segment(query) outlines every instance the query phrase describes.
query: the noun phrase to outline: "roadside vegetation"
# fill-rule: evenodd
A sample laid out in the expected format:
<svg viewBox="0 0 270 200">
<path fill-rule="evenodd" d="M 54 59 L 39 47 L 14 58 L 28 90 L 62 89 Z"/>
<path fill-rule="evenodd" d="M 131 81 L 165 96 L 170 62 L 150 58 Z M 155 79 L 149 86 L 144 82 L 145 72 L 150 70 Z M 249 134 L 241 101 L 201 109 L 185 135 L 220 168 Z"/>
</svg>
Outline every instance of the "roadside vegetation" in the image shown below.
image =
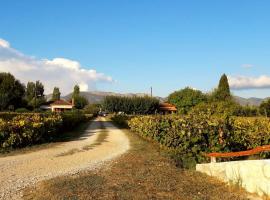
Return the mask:
<svg viewBox="0 0 270 200">
<path fill-rule="evenodd" d="M 59 138 L 67 132 L 72 130 L 78 126 L 83 122 L 89 121 L 93 116 L 86 117 L 82 112 L 78 111 L 74 111 L 72 112 L 67 112 L 59 114 L 57 113 L 46 114 L 34 113 L 16 114 L 18 113 L 6 113 L 1 116 L 5 117 L 0 118 L 0 152 L 9 152 L 10 150 L 25 147 L 43 143 L 48 142 L 54 141 Z"/>
<path fill-rule="evenodd" d="M 76 175 L 70 176 L 59 177 L 46 181 L 41 182 L 34 187 L 26 189 L 24 193 L 23 199 L 53 199 L 115 199 L 120 199 L 124 200 L 135 199 L 180 199 L 187 200 L 202 199 L 217 200 L 221 199 L 228 200 L 233 199 L 238 200 L 243 199 L 247 199 L 246 193 L 238 188 L 224 186 L 224 184 L 215 179 L 200 173 L 194 171 L 177 168 L 172 160 L 168 158 L 166 151 L 160 150 L 159 146 L 142 139 L 126 130 L 126 133 L 130 140 L 131 148 L 128 152 L 119 158 L 106 164 L 98 170 L 83 172 Z"/>
<path fill-rule="evenodd" d="M 204 155 L 210 152 L 234 152 L 252 149 L 259 146 L 268 145 L 270 140 L 270 120 L 268 116 L 270 101 L 265 102 L 259 107 L 241 106 L 233 100 L 226 75 L 222 75 L 218 87 L 212 93 L 204 94 L 200 91 L 188 88 L 175 92 L 168 96 L 168 101 L 173 104 L 178 108 L 178 113 L 171 115 L 146 115 L 142 116 L 124 115 L 116 115 L 112 117 L 113 121 L 120 125 L 131 129 L 132 132 L 139 135 L 145 139 L 160 144 L 160 147 L 169 151 L 172 157 L 176 162 L 178 166 L 186 168 L 194 168 L 197 163 L 209 162 L 209 158 Z M 262 153 L 256 158 L 270 158 L 270 153 Z M 225 160 L 232 160 L 232 158 L 222 159 Z"/>
</svg>

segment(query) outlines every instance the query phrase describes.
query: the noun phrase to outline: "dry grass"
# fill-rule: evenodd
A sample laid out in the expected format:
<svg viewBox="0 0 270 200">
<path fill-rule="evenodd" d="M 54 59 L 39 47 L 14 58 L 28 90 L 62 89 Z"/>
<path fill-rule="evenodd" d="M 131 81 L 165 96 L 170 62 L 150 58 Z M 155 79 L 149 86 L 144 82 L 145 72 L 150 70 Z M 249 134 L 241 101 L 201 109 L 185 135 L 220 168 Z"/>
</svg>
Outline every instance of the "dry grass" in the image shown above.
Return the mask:
<svg viewBox="0 0 270 200">
<path fill-rule="evenodd" d="M 245 199 L 246 193 L 236 188 L 228 187 L 216 180 L 198 172 L 189 170 L 183 170 L 176 167 L 174 163 L 156 146 L 143 140 L 137 136 L 127 132 L 128 137 L 130 138 L 131 148 L 129 152 L 100 169 L 96 171 L 92 171 L 81 173 L 77 175 L 57 178 L 42 182 L 35 187 L 26 189 L 24 193 L 24 199 L 50 199 L 54 200 L 63 199 L 96 199 L 118 199 L 125 200 L 136 199 L 140 200 L 157 199 L 162 199 L 205 200 L 230 200 Z"/>
</svg>

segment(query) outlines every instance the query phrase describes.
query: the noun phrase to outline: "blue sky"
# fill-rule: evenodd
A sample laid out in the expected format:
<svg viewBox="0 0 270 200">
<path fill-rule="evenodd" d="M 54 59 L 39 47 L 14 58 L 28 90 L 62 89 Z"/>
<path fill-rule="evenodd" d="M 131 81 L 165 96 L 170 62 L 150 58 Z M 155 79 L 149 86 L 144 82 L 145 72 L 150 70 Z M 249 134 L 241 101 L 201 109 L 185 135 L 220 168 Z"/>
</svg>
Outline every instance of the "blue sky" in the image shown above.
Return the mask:
<svg viewBox="0 0 270 200">
<path fill-rule="evenodd" d="M 0 38 L 9 42 L 13 49 L 37 60 L 60 58 L 65 58 L 79 62 L 81 67 L 87 69 L 93 69 L 111 78 L 115 81 L 107 81 L 103 79 L 98 79 L 89 83 L 95 85 L 87 88 L 97 90 L 123 92 L 148 92 L 152 85 L 155 95 L 166 96 L 175 90 L 188 86 L 208 92 L 216 86 L 221 75 L 225 73 L 232 78 L 232 83 L 237 90 L 233 90 L 234 94 L 246 97 L 263 97 L 270 96 L 270 28 L 269 24 L 270 18 L 270 1 L 232 0 L 177 1 L 169 0 L 138 0 L 134 1 L 122 0 L 73 1 L 53 0 L 40 1 L 36 0 L 10 0 L 1 2 L 0 23 Z"/>
</svg>

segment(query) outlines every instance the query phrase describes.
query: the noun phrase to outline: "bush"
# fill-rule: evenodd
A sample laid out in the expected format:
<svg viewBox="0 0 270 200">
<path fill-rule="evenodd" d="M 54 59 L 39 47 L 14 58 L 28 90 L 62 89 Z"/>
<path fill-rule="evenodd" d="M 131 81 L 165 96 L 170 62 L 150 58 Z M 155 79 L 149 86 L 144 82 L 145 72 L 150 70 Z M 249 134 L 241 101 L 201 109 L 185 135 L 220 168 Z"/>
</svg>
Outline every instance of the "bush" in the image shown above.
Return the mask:
<svg viewBox="0 0 270 200">
<path fill-rule="evenodd" d="M 61 115 L 63 119 L 63 129 L 65 130 L 69 130 L 74 128 L 75 127 L 80 123 L 87 120 L 86 116 L 80 111 L 78 110 L 75 110 L 71 111 L 63 112 Z"/>
<path fill-rule="evenodd" d="M 198 104 L 197 106 L 193 107 L 189 113 L 189 114 L 196 115 L 212 115 L 224 117 L 233 116 L 258 116 L 259 114 L 258 109 L 257 107 L 249 106 L 242 106 L 237 103 L 233 101 L 222 101 L 216 102 L 218 101 L 214 102 L 210 102 L 206 103 L 206 102 Z"/>
<path fill-rule="evenodd" d="M 111 118 L 112 121 L 119 126 L 123 128 L 129 128 L 128 123 L 129 120 L 132 119 L 133 116 L 129 115 L 122 114 L 118 115 L 113 115 Z"/>
<path fill-rule="evenodd" d="M 22 147 L 50 140 L 57 132 L 62 125 L 62 119 L 60 115 L 43 116 L 38 114 L 33 114 L 31 115 L 19 115 L 7 121 L 0 119 L 0 142 L 1 148 L 14 147 Z"/>
<path fill-rule="evenodd" d="M 20 113 L 29 113 L 30 111 L 28 109 L 24 108 L 19 108 L 15 110 L 15 112 Z"/>
<path fill-rule="evenodd" d="M 90 116 L 86 117 L 82 112 L 74 110 L 76 111 L 61 113 L 62 114 L 52 113 L 45 114 L 35 113 L 21 113 L 23 114 L 15 113 L 0 113 L 0 149 L 7 148 L 15 148 L 28 146 L 39 143 L 50 141 L 57 136 L 61 132 L 70 130 L 77 126 L 78 124 L 91 118 Z"/>
<path fill-rule="evenodd" d="M 164 147 L 172 152 L 179 165 L 183 167 L 194 167 L 195 163 L 205 162 L 207 159 L 204 154 L 211 152 L 220 152 L 241 151 L 270 143 L 270 120 L 267 118 L 256 117 L 258 118 L 249 118 L 239 117 L 229 118 L 217 116 L 203 115 L 193 115 L 185 116 L 169 115 L 167 116 L 150 116 L 136 117 L 131 119 L 128 124 L 132 131 L 137 133 L 147 139 L 153 140 L 159 143 Z"/>
</svg>

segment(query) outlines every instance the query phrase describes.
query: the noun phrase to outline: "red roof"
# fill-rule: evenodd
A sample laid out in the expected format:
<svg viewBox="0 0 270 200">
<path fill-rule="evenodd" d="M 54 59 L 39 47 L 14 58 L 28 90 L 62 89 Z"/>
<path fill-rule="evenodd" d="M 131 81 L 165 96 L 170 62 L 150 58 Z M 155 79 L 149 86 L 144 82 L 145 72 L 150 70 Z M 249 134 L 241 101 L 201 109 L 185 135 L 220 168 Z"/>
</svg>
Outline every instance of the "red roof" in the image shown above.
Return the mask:
<svg viewBox="0 0 270 200">
<path fill-rule="evenodd" d="M 177 109 L 174 105 L 167 103 L 160 103 L 159 108 L 159 110 L 164 111 L 177 111 Z"/>
<path fill-rule="evenodd" d="M 71 105 L 73 104 L 65 100 L 60 99 L 62 100 L 59 100 L 55 101 L 51 104 L 49 105 Z"/>
</svg>

